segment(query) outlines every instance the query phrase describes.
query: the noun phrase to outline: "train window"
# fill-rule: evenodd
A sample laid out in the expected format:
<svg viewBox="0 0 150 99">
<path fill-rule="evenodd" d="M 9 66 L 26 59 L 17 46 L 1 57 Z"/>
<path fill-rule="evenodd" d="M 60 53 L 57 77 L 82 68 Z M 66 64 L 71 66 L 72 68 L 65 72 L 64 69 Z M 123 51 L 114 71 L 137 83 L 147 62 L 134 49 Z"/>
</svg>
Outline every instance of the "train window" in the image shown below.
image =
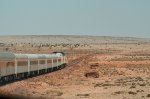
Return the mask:
<svg viewBox="0 0 150 99">
<path fill-rule="evenodd" d="M 47 60 L 47 63 L 52 63 L 52 60 Z"/>
<path fill-rule="evenodd" d="M 1 61 L 0 61 L 0 67 L 8 65 L 6 64 L 8 63 Z"/>
<path fill-rule="evenodd" d="M 53 59 L 53 63 L 57 63 L 57 59 Z"/>
<path fill-rule="evenodd" d="M 14 66 L 15 65 L 14 62 L 7 62 L 7 66 Z"/>
<path fill-rule="evenodd" d="M 58 59 L 58 62 L 61 62 L 61 59 Z"/>
<path fill-rule="evenodd" d="M 45 64 L 45 60 L 41 60 L 40 59 L 39 64 Z"/>
<path fill-rule="evenodd" d="M 37 65 L 38 63 L 38 61 L 30 61 L 30 65 Z"/>
<path fill-rule="evenodd" d="M 27 66 L 28 64 L 28 62 L 26 61 L 18 61 L 17 64 L 19 66 Z"/>
</svg>

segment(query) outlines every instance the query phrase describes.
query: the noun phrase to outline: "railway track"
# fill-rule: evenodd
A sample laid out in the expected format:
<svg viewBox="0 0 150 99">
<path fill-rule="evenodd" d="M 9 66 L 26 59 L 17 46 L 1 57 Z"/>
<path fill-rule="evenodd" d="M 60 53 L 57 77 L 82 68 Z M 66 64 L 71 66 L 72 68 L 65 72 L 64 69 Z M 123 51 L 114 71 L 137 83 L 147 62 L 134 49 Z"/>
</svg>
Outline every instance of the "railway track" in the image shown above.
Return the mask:
<svg viewBox="0 0 150 99">
<path fill-rule="evenodd" d="M 90 54 L 86 55 L 74 60 L 67 64 L 68 67 L 73 66 L 77 64 L 86 59 L 91 58 L 89 57 L 93 56 L 93 54 Z"/>
</svg>

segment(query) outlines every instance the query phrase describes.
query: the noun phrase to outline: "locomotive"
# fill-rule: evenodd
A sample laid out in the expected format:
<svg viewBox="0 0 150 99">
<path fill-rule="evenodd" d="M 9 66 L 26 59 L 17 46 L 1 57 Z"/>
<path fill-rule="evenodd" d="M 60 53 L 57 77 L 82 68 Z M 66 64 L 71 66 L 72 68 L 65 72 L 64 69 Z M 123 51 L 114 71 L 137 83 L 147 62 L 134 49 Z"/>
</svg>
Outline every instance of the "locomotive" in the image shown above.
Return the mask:
<svg viewBox="0 0 150 99">
<path fill-rule="evenodd" d="M 21 54 L 9 52 L 0 52 L 0 82 L 6 82 L 30 77 L 46 73 L 65 67 L 67 62 L 67 58 L 63 52 L 57 52 L 49 54 Z"/>
</svg>

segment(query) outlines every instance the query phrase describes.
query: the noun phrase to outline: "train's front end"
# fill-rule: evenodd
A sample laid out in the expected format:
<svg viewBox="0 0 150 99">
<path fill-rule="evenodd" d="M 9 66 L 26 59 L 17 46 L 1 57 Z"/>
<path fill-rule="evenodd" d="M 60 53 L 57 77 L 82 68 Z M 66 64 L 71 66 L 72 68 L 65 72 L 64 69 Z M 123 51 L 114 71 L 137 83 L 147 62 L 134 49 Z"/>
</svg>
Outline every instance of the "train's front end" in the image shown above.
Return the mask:
<svg viewBox="0 0 150 99">
<path fill-rule="evenodd" d="M 64 52 L 52 52 L 55 53 L 56 56 L 61 59 L 61 64 L 64 68 L 65 67 L 68 61 L 67 62 L 67 58 Z"/>
</svg>

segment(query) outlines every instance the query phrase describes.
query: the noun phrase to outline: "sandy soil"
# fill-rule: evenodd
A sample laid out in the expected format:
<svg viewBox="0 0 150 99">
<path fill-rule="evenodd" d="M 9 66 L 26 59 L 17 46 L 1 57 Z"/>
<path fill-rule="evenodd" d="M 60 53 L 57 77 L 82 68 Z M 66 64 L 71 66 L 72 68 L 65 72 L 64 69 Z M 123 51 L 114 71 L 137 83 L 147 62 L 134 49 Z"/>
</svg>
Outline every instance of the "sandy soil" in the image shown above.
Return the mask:
<svg viewBox="0 0 150 99">
<path fill-rule="evenodd" d="M 108 44 L 89 44 L 89 46 L 73 48 L 72 49 L 68 48 L 63 48 L 63 51 L 65 51 L 69 60 L 68 66 L 66 68 L 50 73 L 20 81 L 5 85 L 0 87 L 0 93 L 3 95 L 17 96 L 18 97 L 52 99 L 133 99 L 150 98 L 150 48 L 149 43 L 135 43 L 135 39 L 133 43 L 122 43 L 118 44 L 114 43 Z M 72 61 L 78 61 L 78 64 L 70 65 Z M 43 52 L 48 53 L 49 49 L 48 51 L 45 47 L 45 51 L 41 50 L 36 52 Z"/>
</svg>

